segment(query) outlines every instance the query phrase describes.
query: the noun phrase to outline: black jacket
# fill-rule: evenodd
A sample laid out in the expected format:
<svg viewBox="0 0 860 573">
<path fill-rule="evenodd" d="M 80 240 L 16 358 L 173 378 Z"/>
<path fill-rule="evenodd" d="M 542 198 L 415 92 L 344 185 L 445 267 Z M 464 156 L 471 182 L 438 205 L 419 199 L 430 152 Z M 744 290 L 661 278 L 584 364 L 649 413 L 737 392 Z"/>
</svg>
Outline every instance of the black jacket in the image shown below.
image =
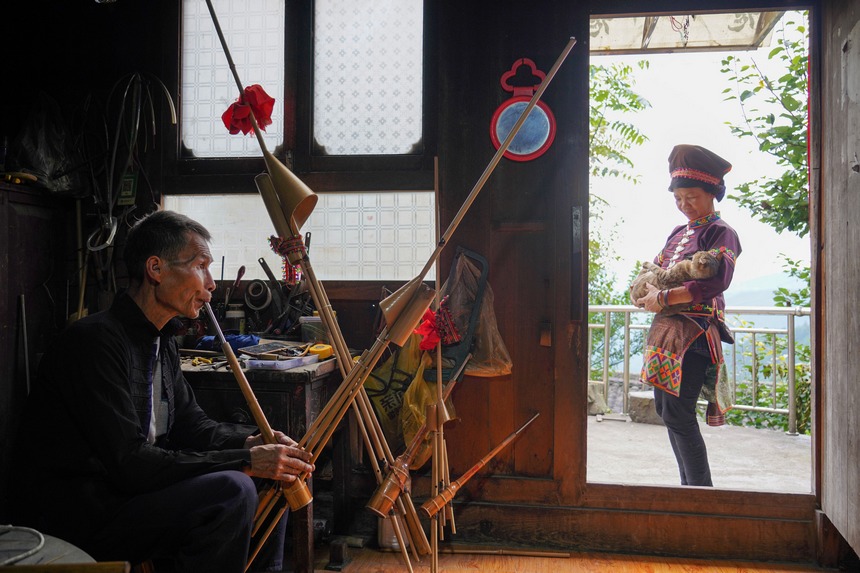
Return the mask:
<svg viewBox="0 0 860 573">
<path fill-rule="evenodd" d="M 142 492 L 151 492 L 190 477 L 227 469 L 240 469 L 250 462 L 250 452 L 242 447 L 246 438 L 255 431 L 254 427 L 213 421 L 199 407 L 181 371 L 178 346 L 173 337 L 178 320 L 171 321 L 160 333 L 127 294 L 119 294 L 109 310 L 78 320 L 60 335 L 41 363 L 38 376 L 26 406 L 16 444 L 15 466 L 12 470 L 11 501 L 16 524 L 29 526 L 72 542 L 80 542 L 103 525 L 122 502 Z M 152 445 L 145 442 L 149 424 L 151 383 L 147 378 L 153 341 L 160 336 L 163 395 L 168 401 L 169 414 L 167 434 Z"/>
</svg>

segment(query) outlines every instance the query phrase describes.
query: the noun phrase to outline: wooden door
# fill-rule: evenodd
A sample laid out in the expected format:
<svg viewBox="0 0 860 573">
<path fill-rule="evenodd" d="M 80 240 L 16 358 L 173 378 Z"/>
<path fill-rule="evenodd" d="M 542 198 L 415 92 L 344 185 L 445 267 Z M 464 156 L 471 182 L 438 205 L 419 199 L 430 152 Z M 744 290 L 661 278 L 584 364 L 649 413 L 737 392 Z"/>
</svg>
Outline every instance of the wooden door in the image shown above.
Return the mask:
<svg viewBox="0 0 860 573">
<path fill-rule="evenodd" d="M 819 373 L 818 396 L 819 415 L 816 426 L 819 438 L 820 502 L 824 520 L 829 520 L 855 551 L 860 552 L 860 449 L 860 388 L 857 380 L 860 363 L 854 344 L 860 334 L 860 325 L 853 310 L 860 270 L 856 254 L 860 244 L 860 229 L 857 224 L 857 215 L 860 211 L 860 178 L 857 151 L 860 146 L 860 7 L 857 2 L 841 0 L 825 4 L 821 34 L 821 128 L 813 143 L 820 148 L 821 164 L 813 164 L 813 218 L 818 256 L 813 256 L 816 285 L 816 319 L 815 334 L 818 338 L 817 368 Z M 823 544 L 827 544 L 827 534 L 820 529 Z"/>
</svg>

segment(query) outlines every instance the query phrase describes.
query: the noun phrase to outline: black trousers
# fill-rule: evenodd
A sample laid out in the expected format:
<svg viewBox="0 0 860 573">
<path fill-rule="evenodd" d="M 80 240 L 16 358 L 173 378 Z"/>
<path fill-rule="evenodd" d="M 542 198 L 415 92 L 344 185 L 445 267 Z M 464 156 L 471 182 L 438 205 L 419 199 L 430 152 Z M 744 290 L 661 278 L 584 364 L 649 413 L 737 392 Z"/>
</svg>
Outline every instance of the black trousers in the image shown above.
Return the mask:
<svg viewBox="0 0 860 573">
<path fill-rule="evenodd" d="M 687 351 L 683 359 L 681 389 L 677 397 L 658 388 L 654 390 L 656 412 L 662 419 L 668 431 L 669 440 L 678 464 L 682 485 L 701 486 L 713 486 L 706 447 L 700 429 L 696 409 L 696 404 L 704 382 L 706 370 L 711 363 L 710 358 L 697 353 Z"/>
<path fill-rule="evenodd" d="M 149 560 L 166 564 L 169 571 L 194 573 L 203 572 L 243 573 L 247 564 L 252 527 L 258 502 L 257 486 L 252 478 L 239 471 L 222 471 L 191 478 L 157 491 L 137 496 L 124 505 L 111 522 L 93 537 L 93 541 L 82 548 L 98 560 L 126 560 L 137 563 Z M 286 518 L 269 540 L 280 536 L 280 552 L 272 569 L 280 570 Z M 261 563 L 260 570 L 267 568 L 258 558 L 254 564 Z"/>
</svg>

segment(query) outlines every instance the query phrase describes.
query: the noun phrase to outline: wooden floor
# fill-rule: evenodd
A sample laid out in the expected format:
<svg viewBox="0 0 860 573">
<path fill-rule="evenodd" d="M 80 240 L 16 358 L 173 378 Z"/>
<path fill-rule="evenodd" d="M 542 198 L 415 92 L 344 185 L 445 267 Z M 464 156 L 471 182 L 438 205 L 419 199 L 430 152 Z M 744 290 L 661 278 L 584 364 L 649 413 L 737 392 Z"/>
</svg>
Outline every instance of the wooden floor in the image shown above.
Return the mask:
<svg viewBox="0 0 860 573">
<path fill-rule="evenodd" d="M 722 562 L 700 560 L 592 553 L 544 553 L 557 556 L 526 556 L 487 551 L 483 554 L 473 553 L 451 553 L 440 550 L 436 571 L 440 573 L 471 573 L 477 571 L 504 573 L 575 573 L 583 572 L 612 573 L 815 573 L 837 570 L 820 568 L 809 565 L 728 561 Z M 318 561 L 314 568 L 317 573 L 334 570 L 344 573 L 398 573 L 410 571 L 400 553 L 365 548 L 361 549 L 348 548 L 346 564 L 332 563 L 327 557 Z M 431 571 L 430 555 L 418 561 L 411 557 L 411 565 L 414 572 L 427 573 Z"/>
</svg>

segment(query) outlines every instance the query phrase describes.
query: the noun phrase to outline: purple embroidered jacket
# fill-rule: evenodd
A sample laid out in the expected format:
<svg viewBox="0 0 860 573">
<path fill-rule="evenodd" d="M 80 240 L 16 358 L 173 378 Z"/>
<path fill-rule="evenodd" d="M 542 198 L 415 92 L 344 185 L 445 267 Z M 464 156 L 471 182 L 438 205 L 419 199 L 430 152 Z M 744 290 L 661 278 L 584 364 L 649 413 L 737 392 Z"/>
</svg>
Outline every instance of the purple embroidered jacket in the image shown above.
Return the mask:
<svg viewBox="0 0 860 573">
<path fill-rule="evenodd" d="M 707 250 L 715 254 L 722 253 L 722 259 L 716 275 L 709 279 L 688 281 L 683 284 L 693 297 L 690 307 L 681 312 L 690 316 L 707 317 L 714 316 L 722 323 L 725 319 L 725 301 L 722 293 L 731 285 L 736 259 L 741 253 L 740 241 L 734 229 L 721 219 L 718 212 L 709 215 L 675 228 L 669 236 L 661 253 L 654 259 L 654 263 L 666 269 L 670 268 L 679 261 L 691 257 L 696 251 Z"/>
</svg>

